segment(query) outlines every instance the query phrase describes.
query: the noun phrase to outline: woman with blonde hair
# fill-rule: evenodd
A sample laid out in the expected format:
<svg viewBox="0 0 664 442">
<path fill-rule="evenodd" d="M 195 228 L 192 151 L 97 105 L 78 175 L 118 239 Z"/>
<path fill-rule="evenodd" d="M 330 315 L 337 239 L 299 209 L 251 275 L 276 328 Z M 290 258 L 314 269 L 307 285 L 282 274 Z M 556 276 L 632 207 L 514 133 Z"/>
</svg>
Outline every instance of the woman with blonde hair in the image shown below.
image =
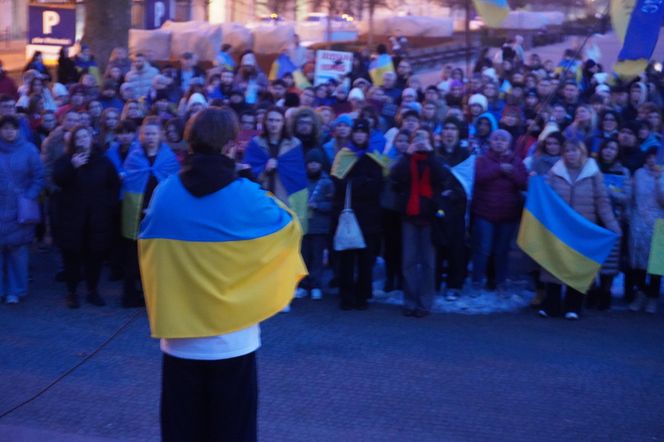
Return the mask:
<svg viewBox="0 0 664 442">
<path fill-rule="evenodd" d="M 577 212 L 591 222 L 601 225 L 618 234 L 622 233 L 611 206 L 601 170 L 594 159 L 588 157 L 588 152 L 584 144 L 577 140 L 567 140 L 563 146 L 562 157 L 551 169 L 547 175 L 547 181 L 551 188 Z M 538 314 L 543 317 L 560 315 L 563 306 L 561 302 L 562 288 L 563 283 L 548 272 L 542 269 L 540 278 L 545 284 L 546 297 Z M 578 320 L 583 302 L 583 294 L 568 286 L 564 302 L 564 310 L 565 318 L 571 320 Z"/>
</svg>

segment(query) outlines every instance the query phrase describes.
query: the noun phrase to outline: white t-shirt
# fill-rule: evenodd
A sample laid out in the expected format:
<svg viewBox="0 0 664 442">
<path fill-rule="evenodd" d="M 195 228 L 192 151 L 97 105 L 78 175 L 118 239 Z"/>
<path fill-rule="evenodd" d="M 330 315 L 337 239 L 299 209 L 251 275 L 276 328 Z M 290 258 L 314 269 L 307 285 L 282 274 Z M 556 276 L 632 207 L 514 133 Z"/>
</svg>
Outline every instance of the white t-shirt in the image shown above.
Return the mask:
<svg viewBox="0 0 664 442">
<path fill-rule="evenodd" d="M 163 352 L 171 356 L 184 359 L 199 360 L 217 360 L 234 358 L 248 354 L 258 349 L 261 345 L 260 334 L 260 326 L 256 324 L 247 328 L 234 332 L 222 335 L 202 338 L 174 338 L 168 339 L 162 338 L 160 342 L 160 347 Z"/>
</svg>

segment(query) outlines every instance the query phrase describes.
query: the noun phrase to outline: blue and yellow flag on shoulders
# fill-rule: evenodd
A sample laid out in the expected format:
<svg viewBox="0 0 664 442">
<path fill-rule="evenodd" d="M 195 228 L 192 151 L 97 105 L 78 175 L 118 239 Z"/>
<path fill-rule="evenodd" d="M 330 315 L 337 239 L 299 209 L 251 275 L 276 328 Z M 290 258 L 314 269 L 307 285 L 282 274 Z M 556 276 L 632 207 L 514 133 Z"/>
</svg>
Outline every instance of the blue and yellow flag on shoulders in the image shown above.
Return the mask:
<svg viewBox="0 0 664 442">
<path fill-rule="evenodd" d="M 305 231 L 307 231 L 308 205 L 308 182 L 303 148 L 301 142 L 295 138 L 282 141 L 277 159 L 278 164 L 276 172 L 273 177 L 264 177 L 265 166 L 270 157 L 267 141 L 261 137 L 254 137 L 249 143 L 244 154 L 244 161 L 251 166 L 252 171 L 257 178 L 262 181 L 264 188 L 274 193 L 276 197 L 286 203 L 296 214 Z"/>
<path fill-rule="evenodd" d="M 344 179 L 359 159 L 361 157 L 355 151 L 348 147 L 344 147 L 335 156 L 331 169 L 330 175 L 339 179 Z M 368 151 L 362 155 L 366 155 L 383 168 L 383 173 L 385 176 L 389 175 L 390 168 L 392 161 L 388 156 L 376 151 Z"/>
<path fill-rule="evenodd" d="M 389 54 L 379 54 L 375 59 L 371 61 L 369 68 L 369 73 L 373 84 L 378 87 L 383 85 L 383 75 L 387 72 L 395 72 L 392 59 Z"/>
<path fill-rule="evenodd" d="M 155 192 L 142 225 L 139 241 L 139 259 L 148 315 L 152 336 L 158 338 L 189 338 L 221 335 L 246 328 L 272 316 L 289 304 L 299 281 L 307 272 L 300 253 L 302 230 L 296 218 L 285 206 L 254 183 L 245 179 L 238 179 L 215 193 L 201 197 L 195 197 L 186 190 L 178 176 L 172 176 L 160 185 Z"/>
<path fill-rule="evenodd" d="M 563 200 L 545 181 L 543 177 L 531 177 L 526 203 L 523 213 L 517 241 L 520 248 L 545 269 L 565 284 L 583 293 L 588 290 L 601 266 L 609 255 L 618 235 L 591 222 L 577 212 Z"/>
<path fill-rule="evenodd" d="M 166 144 L 162 144 L 152 165 L 140 146 L 130 152 L 124 164 L 125 173 L 122 183 L 122 192 L 123 196 L 122 207 L 122 232 L 124 237 L 136 240 L 143 208 L 145 191 L 151 175 L 154 175 L 159 183 L 179 171 L 180 166 L 174 153 Z"/>
<path fill-rule="evenodd" d="M 268 77 L 270 81 L 283 78 L 286 74 L 292 74 L 296 87 L 300 89 L 311 87 L 311 84 L 304 75 L 300 68 L 295 65 L 286 53 L 281 53 L 275 60 L 273 63 Z"/>
<path fill-rule="evenodd" d="M 510 9 L 507 0 L 473 0 L 473 3 L 478 13 L 489 28 L 490 27 L 495 28 L 500 26 L 509 14 Z"/>
<path fill-rule="evenodd" d="M 624 77 L 635 77 L 642 73 L 648 64 L 656 46 L 661 26 L 664 19 L 664 3 L 658 0 L 611 0 L 611 19 L 617 34 L 623 42 L 623 46 L 618 56 L 618 61 L 614 66 L 615 72 Z"/>
</svg>

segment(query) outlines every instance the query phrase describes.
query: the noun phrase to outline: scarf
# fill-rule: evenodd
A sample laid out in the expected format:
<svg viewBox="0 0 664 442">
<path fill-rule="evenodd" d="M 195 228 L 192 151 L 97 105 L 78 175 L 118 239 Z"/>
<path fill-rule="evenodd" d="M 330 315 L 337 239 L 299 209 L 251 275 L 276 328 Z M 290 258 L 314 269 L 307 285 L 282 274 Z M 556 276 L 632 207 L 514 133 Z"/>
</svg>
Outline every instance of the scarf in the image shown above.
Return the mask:
<svg viewBox="0 0 664 442">
<path fill-rule="evenodd" d="M 431 199 L 433 195 L 431 184 L 430 168 L 428 164 L 425 164 L 421 176 L 419 173 L 419 163 L 427 159 L 427 155 L 424 153 L 414 153 L 410 159 L 411 188 L 406 213 L 409 216 L 416 216 L 420 215 L 420 197 Z"/>
</svg>

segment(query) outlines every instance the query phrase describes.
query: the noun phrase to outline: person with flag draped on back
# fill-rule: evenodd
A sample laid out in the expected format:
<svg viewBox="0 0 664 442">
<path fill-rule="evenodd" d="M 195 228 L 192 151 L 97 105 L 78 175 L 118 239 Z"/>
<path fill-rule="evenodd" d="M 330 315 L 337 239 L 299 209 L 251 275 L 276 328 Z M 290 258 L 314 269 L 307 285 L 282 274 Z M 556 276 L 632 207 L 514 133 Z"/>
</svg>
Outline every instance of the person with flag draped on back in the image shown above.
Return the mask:
<svg viewBox="0 0 664 442">
<path fill-rule="evenodd" d="M 549 170 L 546 180 L 555 193 L 559 196 L 573 209 L 586 219 L 596 224 L 600 223 L 609 230 L 620 235 L 621 231 L 620 225 L 616 220 L 611 206 L 601 171 L 594 159 L 588 157 L 587 149 L 582 142 L 575 140 L 569 140 L 564 143 L 562 158 Z M 563 313 L 567 319 L 575 320 L 579 318 L 583 302 L 583 293 L 578 286 L 572 287 L 568 280 L 564 306 L 561 303 L 562 285 L 566 283 L 546 270 L 542 270 L 540 278 L 545 284 L 546 297 L 539 312 L 540 316 L 557 316 Z M 581 240 L 591 242 L 593 238 L 582 238 Z M 564 256 L 559 256 L 560 260 L 569 259 Z M 608 247 L 607 256 L 612 248 Z M 554 210 L 552 206 L 549 210 Z"/>
<path fill-rule="evenodd" d="M 163 441 L 206 440 L 257 441 L 257 385 L 256 352 L 261 344 L 260 322 L 276 314 L 289 303 L 298 282 L 307 273 L 300 255 L 301 228 L 294 215 L 282 203 L 249 180 L 237 177 L 235 164 L 238 123 L 233 111 L 227 108 L 210 107 L 194 116 L 188 123 L 185 136 L 190 146 L 190 155 L 181 172 L 164 180 L 156 190 L 146 214 L 139 238 L 140 262 L 152 338 L 159 338 L 163 355 L 161 409 L 161 432 Z"/>
<path fill-rule="evenodd" d="M 144 301 L 137 289 L 137 285 L 139 278 L 139 269 L 136 243 L 140 222 L 143 218 L 153 193 L 158 184 L 173 174 L 177 173 L 180 167 L 175 155 L 168 145 L 160 140 L 161 125 L 158 117 L 149 117 L 144 120 L 139 132 L 139 138 L 140 146 L 129 152 L 124 164 L 125 173 L 122 184 L 123 199 L 122 204 L 122 232 L 125 244 L 125 257 L 124 282 L 122 304 L 125 308 L 144 306 Z"/>
<path fill-rule="evenodd" d="M 372 296 L 372 271 L 379 243 L 381 227 L 380 218 L 381 212 L 380 197 L 384 182 L 385 162 L 381 153 L 370 149 L 370 123 L 364 119 L 356 119 L 353 125 L 349 147 L 344 147 L 336 154 L 332 167 L 331 175 L 335 185 L 334 200 L 336 219 L 344 206 L 347 188 L 351 189 L 351 207 L 355 214 L 366 245 L 364 249 L 345 250 L 338 252 L 339 269 L 340 307 L 344 310 L 356 309 L 361 310 L 368 308 L 368 301 Z"/>
<path fill-rule="evenodd" d="M 289 206 L 297 215 L 306 232 L 308 195 L 306 169 L 302 144 L 298 139 L 291 136 L 286 120 L 284 110 L 277 107 L 271 107 L 265 112 L 262 127 L 262 133 L 251 140 L 245 150 L 244 162 L 250 165 L 254 175 L 265 189 L 271 192 L 280 200 Z"/>
</svg>

